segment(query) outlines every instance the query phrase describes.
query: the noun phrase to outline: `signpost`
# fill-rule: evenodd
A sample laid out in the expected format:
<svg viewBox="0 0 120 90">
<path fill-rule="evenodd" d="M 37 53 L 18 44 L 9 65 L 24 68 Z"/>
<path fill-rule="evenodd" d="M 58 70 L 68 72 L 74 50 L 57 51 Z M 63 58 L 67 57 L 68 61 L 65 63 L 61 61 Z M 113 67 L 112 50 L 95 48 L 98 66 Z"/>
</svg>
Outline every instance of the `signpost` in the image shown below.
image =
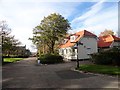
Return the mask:
<svg viewBox="0 0 120 90">
<path fill-rule="evenodd" d="M 77 41 L 76 45 L 77 43 L 77 68 L 79 68 L 79 63 L 78 52 L 78 47 L 79 43 Z"/>
<path fill-rule="evenodd" d="M 83 45 L 83 43 L 82 43 L 78 41 L 79 42 L 70 42 L 72 43 L 76 43 L 77 53 L 77 61 L 76 59 L 77 63 L 77 68 L 79 68 L 79 63 L 78 52 L 78 48 L 79 50 L 78 46 L 81 45 Z"/>
<path fill-rule="evenodd" d="M 84 44 L 79 41 L 75 42 L 76 37 L 74 35 L 70 37 L 70 42 L 72 43 L 76 43 L 77 53 L 77 61 L 76 59 L 77 63 L 77 68 L 79 68 L 79 64 L 78 51 L 78 47 L 79 45 L 83 45 Z"/>
</svg>

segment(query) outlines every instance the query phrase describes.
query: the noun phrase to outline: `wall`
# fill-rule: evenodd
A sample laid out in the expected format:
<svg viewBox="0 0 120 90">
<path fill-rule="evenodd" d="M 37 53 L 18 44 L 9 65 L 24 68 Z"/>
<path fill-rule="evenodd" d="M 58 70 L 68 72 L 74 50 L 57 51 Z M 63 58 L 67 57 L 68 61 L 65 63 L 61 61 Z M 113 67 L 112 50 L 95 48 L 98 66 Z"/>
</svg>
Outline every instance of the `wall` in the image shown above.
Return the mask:
<svg viewBox="0 0 120 90">
<path fill-rule="evenodd" d="M 120 47 L 120 42 L 113 42 L 111 46 L 111 47 L 118 46 Z"/>
<path fill-rule="evenodd" d="M 88 59 L 89 57 L 88 53 L 89 54 L 97 53 L 98 51 L 97 43 L 97 39 L 93 37 L 87 36 L 83 37 L 80 41 L 81 41 L 82 44 L 83 42 L 83 45 L 79 45 L 79 47 L 78 51 L 79 55 L 78 54 L 79 57 L 77 58 L 82 59 Z"/>
<path fill-rule="evenodd" d="M 79 45 L 78 50 L 78 59 L 88 59 L 89 57 L 87 54 L 83 45 Z"/>
<path fill-rule="evenodd" d="M 85 48 L 87 53 L 90 51 L 90 54 L 97 53 L 98 52 L 97 39 L 89 36 L 84 36 L 86 37 L 82 38 L 81 42 L 83 42 L 84 48 Z M 91 49 L 88 49 L 89 48 Z"/>
</svg>

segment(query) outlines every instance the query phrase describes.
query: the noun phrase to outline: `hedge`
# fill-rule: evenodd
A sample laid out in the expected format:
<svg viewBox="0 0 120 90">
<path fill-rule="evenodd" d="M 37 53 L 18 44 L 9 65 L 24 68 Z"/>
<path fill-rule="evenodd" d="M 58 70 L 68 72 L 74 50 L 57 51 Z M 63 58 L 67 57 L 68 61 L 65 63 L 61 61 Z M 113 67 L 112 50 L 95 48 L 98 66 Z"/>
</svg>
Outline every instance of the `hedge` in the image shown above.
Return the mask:
<svg viewBox="0 0 120 90">
<path fill-rule="evenodd" d="M 63 62 L 63 57 L 59 55 L 55 54 L 43 54 L 45 55 L 40 55 L 39 60 L 40 58 L 40 63 L 45 64 L 52 64 L 59 63 Z"/>
<path fill-rule="evenodd" d="M 91 55 L 92 58 L 91 59 L 95 64 L 108 65 L 115 65 L 120 66 L 120 49 L 118 48 L 114 48 L 104 51 L 100 52 L 96 54 Z"/>
</svg>

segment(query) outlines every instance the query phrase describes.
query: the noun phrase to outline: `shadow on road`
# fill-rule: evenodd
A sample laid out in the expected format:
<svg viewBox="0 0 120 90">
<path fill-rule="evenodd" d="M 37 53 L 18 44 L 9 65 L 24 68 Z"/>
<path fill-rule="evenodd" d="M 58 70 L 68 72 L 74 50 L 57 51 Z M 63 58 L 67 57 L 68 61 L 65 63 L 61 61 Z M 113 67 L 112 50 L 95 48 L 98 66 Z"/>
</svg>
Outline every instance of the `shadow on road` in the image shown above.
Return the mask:
<svg viewBox="0 0 120 90">
<path fill-rule="evenodd" d="M 82 73 L 74 71 L 68 70 L 63 70 L 65 71 L 61 70 L 63 71 L 57 71 L 56 73 L 60 78 L 65 79 L 75 79 L 86 78 L 96 76 L 98 75 L 88 74 Z"/>
</svg>

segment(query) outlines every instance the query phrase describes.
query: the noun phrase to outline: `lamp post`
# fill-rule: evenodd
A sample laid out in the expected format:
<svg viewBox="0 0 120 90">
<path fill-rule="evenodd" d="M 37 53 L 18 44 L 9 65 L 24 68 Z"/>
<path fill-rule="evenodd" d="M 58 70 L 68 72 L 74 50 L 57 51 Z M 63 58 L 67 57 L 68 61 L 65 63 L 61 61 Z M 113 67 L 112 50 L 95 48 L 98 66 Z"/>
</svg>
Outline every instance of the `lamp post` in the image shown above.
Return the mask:
<svg viewBox="0 0 120 90">
<path fill-rule="evenodd" d="M 79 41 L 75 42 L 75 36 L 73 35 L 71 35 L 70 40 L 71 43 L 76 43 L 77 48 L 76 46 L 77 50 L 77 58 L 76 63 L 77 61 L 77 67 L 75 68 L 79 68 L 79 64 L 78 51 L 78 47 L 79 45 L 83 45 L 84 44 Z"/>
<path fill-rule="evenodd" d="M 78 52 L 78 47 L 79 43 L 77 41 L 77 68 L 79 68 L 79 63 Z"/>
<path fill-rule="evenodd" d="M 1 60 L 2 60 L 1 64 L 4 64 L 4 61 L 2 53 L 3 49 L 3 38 L 5 37 L 2 35 L 6 33 L 4 31 L 3 33 L 3 28 L 2 28 L 0 33 L 1 37 L 0 40 L 1 38 L 0 43 L 0 47 L 1 51 L 0 52 Z"/>
<path fill-rule="evenodd" d="M 77 42 L 73 42 L 71 43 L 76 43 L 77 47 L 77 58 L 76 63 L 77 61 L 77 67 L 75 68 L 79 68 L 79 60 L 78 55 L 79 57 L 78 52 L 78 48 L 79 50 L 78 46 L 81 45 L 82 45 L 84 44 L 78 41 Z"/>
<path fill-rule="evenodd" d="M 77 58 L 76 63 L 77 67 L 75 68 L 79 68 L 79 64 L 78 51 L 78 46 L 80 45 L 84 45 L 82 43 L 78 41 L 79 42 L 70 42 L 72 43 L 76 43 L 77 47 L 76 46 L 77 50 Z"/>
</svg>

